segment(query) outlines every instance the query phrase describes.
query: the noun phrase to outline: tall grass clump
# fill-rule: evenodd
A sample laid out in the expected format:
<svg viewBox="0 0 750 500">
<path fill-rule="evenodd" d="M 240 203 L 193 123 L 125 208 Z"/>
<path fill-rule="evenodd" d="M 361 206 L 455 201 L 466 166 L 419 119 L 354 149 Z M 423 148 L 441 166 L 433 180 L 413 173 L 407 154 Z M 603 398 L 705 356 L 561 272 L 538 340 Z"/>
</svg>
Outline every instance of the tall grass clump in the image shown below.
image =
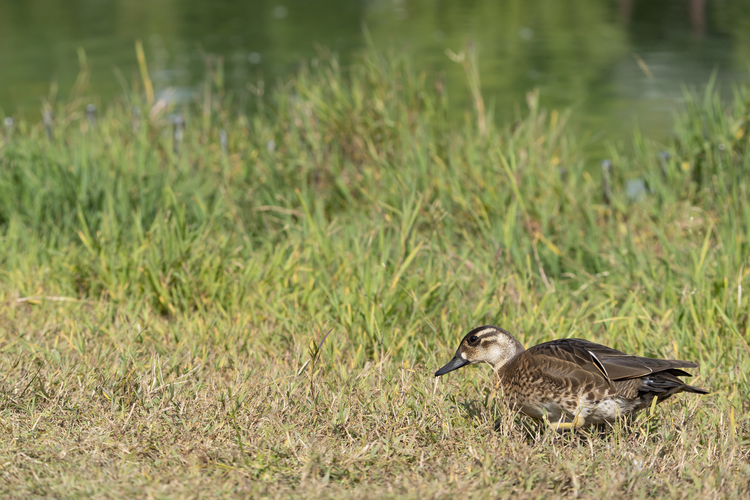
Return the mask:
<svg viewBox="0 0 750 500">
<path fill-rule="evenodd" d="M 0 423 L 7 438 L 0 451 L 8 494 L 23 496 L 189 496 L 195 494 L 358 497 L 387 496 L 437 497 L 463 492 L 487 496 L 552 494 L 683 497 L 738 496 L 748 493 L 749 408 L 748 283 L 750 88 L 738 85 L 732 97 L 723 99 L 710 87 L 704 94 L 690 93 L 670 144 L 658 145 L 635 132 L 631 149 L 611 148 L 605 172 L 567 125 L 568 113 L 545 110 L 532 90 L 515 124 L 497 124 L 480 95 L 478 70 L 470 53 L 453 56 L 464 65 L 472 95 L 471 106 L 458 115 L 441 78 L 413 67 L 409 57 L 369 52 L 347 69 L 329 55 L 303 64 L 294 76 L 269 90 L 260 81 L 250 84 L 253 113 L 247 113 L 223 88 L 220 60 L 213 60 L 202 93 L 193 104 L 179 104 L 136 89 L 92 115 L 84 92 L 68 103 L 50 103 L 47 123 L 22 121 L 0 138 L 0 375 Z M 685 397 L 607 436 L 556 437 L 506 413 L 495 401 L 487 373 L 473 369 L 438 385 L 430 376 L 467 329 L 490 322 L 514 331 L 526 345 L 561 337 L 583 337 L 640 355 L 696 360 L 702 364 L 696 384 L 713 392 L 703 399 Z M 141 81 L 151 83 L 142 51 Z"/>
</svg>

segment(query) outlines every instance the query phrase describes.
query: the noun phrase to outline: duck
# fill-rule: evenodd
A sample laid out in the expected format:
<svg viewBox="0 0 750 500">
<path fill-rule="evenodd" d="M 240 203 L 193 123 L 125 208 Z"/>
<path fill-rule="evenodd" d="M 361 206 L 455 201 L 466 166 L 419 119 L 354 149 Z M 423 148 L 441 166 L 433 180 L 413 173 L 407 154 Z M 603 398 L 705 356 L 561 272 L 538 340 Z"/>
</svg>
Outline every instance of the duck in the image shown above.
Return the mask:
<svg viewBox="0 0 750 500">
<path fill-rule="evenodd" d="M 635 414 L 641 410 L 663 402 L 681 392 L 700 394 L 708 394 L 707 390 L 686 384 L 678 377 L 691 377 L 685 368 L 697 368 L 699 364 L 688 361 L 659 359 L 629 355 L 612 348 L 586 340 L 573 338 L 549 341 L 527 349 L 508 331 L 493 325 L 485 325 L 472 330 L 464 336 L 453 358 L 434 374 L 439 377 L 470 364 L 487 363 L 494 368 L 496 388 L 510 407 L 532 418 L 544 421 L 557 430 L 612 424 L 621 417 Z"/>
</svg>

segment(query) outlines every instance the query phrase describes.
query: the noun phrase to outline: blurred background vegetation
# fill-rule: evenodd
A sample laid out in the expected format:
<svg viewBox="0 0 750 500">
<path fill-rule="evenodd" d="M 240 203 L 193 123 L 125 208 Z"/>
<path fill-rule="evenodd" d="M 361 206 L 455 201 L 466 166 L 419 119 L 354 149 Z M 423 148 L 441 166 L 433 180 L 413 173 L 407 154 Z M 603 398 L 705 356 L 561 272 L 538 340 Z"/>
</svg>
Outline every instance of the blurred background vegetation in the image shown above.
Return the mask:
<svg viewBox="0 0 750 500">
<path fill-rule="evenodd" d="M 627 137 L 636 120 L 647 135 L 665 140 L 670 134 L 673 111 L 683 103 L 682 84 L 704 86 L 713 70 L 718 70 L 718 86 L 747 77 L 750 48 L 750 4 L 743 0 L 578 0 L 564 3 L 553 0 L 313 0 L 219 0 L 209 3 L 196 0 L 122 0 L 109 2 L 46 0 L 0 1 L 0 112 L 39 119 L 40 96 L 50 95 L 50 81 L 58 84 L 57 96 L 67 98 L 79 72 L 79 48 L 84 49 L 92 74 L 89 92 L 106 102 L 121 92 L 137 69 L 132 40 L 143 38 L 157 92 L 172 88 L 171 99 L 188 101 L 198 92 L 205 73 L 205 52 L 223 56 L 227 91 L 249 96 L 248 81 L 273 83 L 294 73 L 301 60 L 317 56 L 316 44 L 337 52 L 344 67 L 367 46 L 365 27 L 377 49 L 407 51 L 421 68 L 444 74 L 451 92 L 451 110 L 461 110 L 467 101 L 462 68 L 446 58 L 445 50 L 461 51 L 468 39 L 473 40 L 478 55 L 485 98 L 501 121 L 519 118 L 513 107 L 530 88 L 539 87 L 542 106 L 553 108 L 575 107 L 574 121 L 587 131 L 604 132 L 611 137 Z M 114 69 L 119 69 L 125 77 L 118 81 Z"/>
</svg>

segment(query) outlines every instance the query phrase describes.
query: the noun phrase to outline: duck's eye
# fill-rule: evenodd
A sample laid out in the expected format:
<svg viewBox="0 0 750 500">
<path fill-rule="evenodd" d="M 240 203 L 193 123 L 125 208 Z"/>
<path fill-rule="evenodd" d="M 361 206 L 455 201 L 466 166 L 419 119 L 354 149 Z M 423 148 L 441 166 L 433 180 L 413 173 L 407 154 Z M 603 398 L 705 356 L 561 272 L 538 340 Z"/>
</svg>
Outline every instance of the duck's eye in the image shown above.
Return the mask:
<svg viewBox="0 0 750 500">
<path fill-rule="evenodd" d="M 472 335 L 469 339 L 469 343 L 474 344 L 472 343 L 476 343 L 479 339 L 478 336 L 474 335 Z"/>
</svg>

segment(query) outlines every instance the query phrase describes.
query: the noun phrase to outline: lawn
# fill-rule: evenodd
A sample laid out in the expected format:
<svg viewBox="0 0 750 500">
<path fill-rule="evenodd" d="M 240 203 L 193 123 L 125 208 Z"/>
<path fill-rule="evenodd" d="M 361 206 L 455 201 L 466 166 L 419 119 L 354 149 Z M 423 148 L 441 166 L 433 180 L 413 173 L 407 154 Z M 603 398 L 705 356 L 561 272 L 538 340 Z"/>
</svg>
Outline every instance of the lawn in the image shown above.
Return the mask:
<svg viewBox="0 0 750 500">
<path fill-rule="evenodd" d="M 750 333 L 748 329 L 750 266 L 750 87 L 738 85 L 732 96 L 690 92 L 669 144 L 657 144 L 633 131 L 632 142 L 608 146 L 608 169 L 601 166 L 584 133 L 567 125 L 568 113 L 542 109 L 533 90 L 511 124 L 498 124 L 479 91 L 479 74 L 470 53 L 465 58 L 469 102 L 456 104 L 439 76 L 416 68 L 406 56 L 369 53 L 347 69 L 327 55 L 303 65 L 287 82 L 250 82 L 250 100 L 224 90 L 220 60 L 210 60 L 204 90 L 194 102 L 177 104 L 153 94 L 146 66 L 119 100 L 87 109 L 86 67 L 69 99 L 46 99 L 47 121 L 6 123 L 0 138 L 0 492 L 4 497 L 91 498 L 319 497 L 324 498 L 558 498 L 747 498 L 750 493 Z M 706 396 L 683 394 L 608 431 L 551 432 L 504 407 L 487 366 L 471 367 L 436 379 L 433 372 L 451 358 L 463 333 L 485 323 L 510 329 L 527 347 L 553 338 L 582 337 L 637 355 L 692 360 L 700 363 L 689 383 L 712 391 Z"/>
</svg>

